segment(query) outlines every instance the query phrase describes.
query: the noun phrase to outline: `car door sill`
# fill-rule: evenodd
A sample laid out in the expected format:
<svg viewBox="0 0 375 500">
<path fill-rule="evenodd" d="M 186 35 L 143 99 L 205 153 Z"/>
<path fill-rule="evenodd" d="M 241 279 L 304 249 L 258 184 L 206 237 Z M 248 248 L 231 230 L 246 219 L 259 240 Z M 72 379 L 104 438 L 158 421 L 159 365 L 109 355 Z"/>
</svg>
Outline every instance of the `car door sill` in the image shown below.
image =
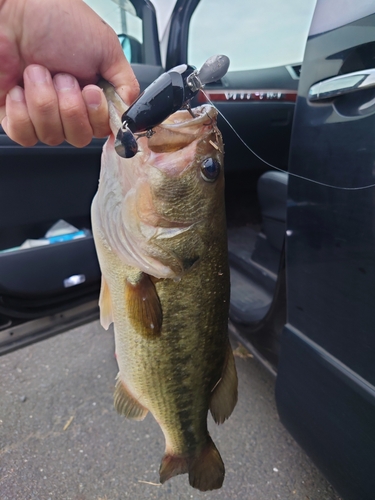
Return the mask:
<svg viewBox="0 0 375 500">
<path fill-rule="evenodd" d="M 245 338 L 233 323 L 231 320 L 229 320 L 228 327 L 230 335 L 247 349 L 262 366 L 271 374 L 275 377 L 278 375 L 275 369 L 272 365 L 254 346 L 254 345 Z"/>
<path fill-rule="evenodd" d="M 18 325 L 6 328 L 0 331 L 0 356 L 24 346 L 44 339 L 81 325 L 98 319 L 99 315 L 98 300 L 93 300 L 86 303 L 62 312 L 22 323 Z"/>
</svg>

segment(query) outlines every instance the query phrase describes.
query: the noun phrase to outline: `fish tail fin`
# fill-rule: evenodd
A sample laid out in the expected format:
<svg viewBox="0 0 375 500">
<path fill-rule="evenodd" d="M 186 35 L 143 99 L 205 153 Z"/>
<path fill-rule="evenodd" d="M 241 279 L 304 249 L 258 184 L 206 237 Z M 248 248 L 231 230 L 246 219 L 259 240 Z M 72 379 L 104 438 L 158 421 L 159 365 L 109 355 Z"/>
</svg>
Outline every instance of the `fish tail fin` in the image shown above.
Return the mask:
<svg viewBox="0 0 375 500">
<path fill-rule="evenodd" d="M 187 473 L 189 469 L 188 466 L 188 459 L 185 457 L 177 455 L 174 455 L 166 453 L 162 459 L 159 472 L 160 476 L 160 482 L 163 483 L 173 477 L 177 475 Z"/>
<path fill-rule="evenodd" d="M 189 482 L 191 486 L 201 491 L 207 491 L 221 488 L 224 480 L 225 472 L 225 467 L 219 452 L 211 438 L 208 435 L 208 440 L 206 445 L 198 455 L 193 460 L 189 466 Z"/>
<path fill-rule="evenodd" d="M 165 454 L 162 460 L 160 468 L 160 482 L 163 483 L 174 476 L 185 473 L 189 473 L 189 481 L 191 486 L 201 491 L 207 491 L 221 488 L 224 479 L 225 471 L 224 464 L 218 450 L 209 435 L 207 443 L 200 453 L 193 457 L 186 457 L 169 454 Z"/>
</svg>

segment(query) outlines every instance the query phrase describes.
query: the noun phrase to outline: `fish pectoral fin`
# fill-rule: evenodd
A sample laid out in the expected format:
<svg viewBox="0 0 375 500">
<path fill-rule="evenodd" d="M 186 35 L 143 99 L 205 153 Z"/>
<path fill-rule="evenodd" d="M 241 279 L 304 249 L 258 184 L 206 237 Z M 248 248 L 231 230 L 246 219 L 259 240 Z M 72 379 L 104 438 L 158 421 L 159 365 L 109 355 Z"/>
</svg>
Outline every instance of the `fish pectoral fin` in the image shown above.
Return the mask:
<svg viewBox="0 0 375 500">
<path fill-rule="evenodd" d="M 101 283 L 101 287 L 99 300 L 100 316 L 100 322 L 103 328 L 107 330 L 113 321 L 112 306 L 110 293 L 108 285 L 103 275 L 102 276 Z"/>
<path fill-rule="evenodd" d="M 126 306 L 129 319 L 133 325 L 139 332 L 143 336 L 153 338 L 160 336 L 163 318 L 161 304 L 154 284 L 149 275 L 142 273 L 140 279 L 135 283 L 126 282 L 125 295 Z"/>
<path fill-rule="evenodd" d="M 216 447 L 211 438 L 207 435 L 207 442 L 200 452 L 193 456 L 182 456 L 166 453 L 162 460 L 159 472 L 160 476 L 160 482 L 163 483 L 174 476 L 188 472 L 189 476 L 189 482 L 191 486 L 201 491 L 207 491 L 221 488 L 225 474 L 225 467 L 219 452 Z"/>
<path fill-rule="evenodd" d="M 236 405 L 238 397 L 238 381 L 236 368 L 233 353 L 233 352 L 229 343 L 228 346 L 226 356 L 226 361 L 221 379 L 215 387 L 212 393 L 210 404 L 210 410 L 214 421 L 218 424 L 222 423 L 230 416 Z"/>
<path fill-rule="evenodd" d="M 148 413 L 148 409 L 143 406 L 131 395 L 119 376 L 118 375 L 114 395 L 114 404 L 115 408 L 118 413 L 123 415 L 127 418 L 134 420 L 140 421 L 144 419 Z"/>
</svg>

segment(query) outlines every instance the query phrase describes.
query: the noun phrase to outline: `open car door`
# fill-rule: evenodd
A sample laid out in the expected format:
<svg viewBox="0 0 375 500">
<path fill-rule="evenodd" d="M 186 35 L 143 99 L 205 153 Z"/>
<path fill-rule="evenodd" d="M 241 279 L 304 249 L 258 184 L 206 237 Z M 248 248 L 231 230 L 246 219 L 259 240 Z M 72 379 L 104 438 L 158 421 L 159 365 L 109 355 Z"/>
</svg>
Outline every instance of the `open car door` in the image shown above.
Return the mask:
<svg viewBox="0 0 375 500">
<path fill-rule="evenodd" d="M 224 137 L 229 256 L 231 269 L 230 329 L 276 376 L 276 399 L 281 420 L 345 500 L 370 500 L 374 498 L 375 436 L 375 323 L 374 319 L 375 247 L 374 201 L 375 179 L 375 9 L 373 1 L 347 2 L 328 0 L 308 3 L 274 2 L 273 9 L 267 10 L 264 4 L 235 1 L 230 3 L 219 0 L 182 0 L 177 2 L 171 23 L 166 68 L 185 62 L 199 66 L 210 54 L 223 53 L 233 60 L 228 72 L 222 80 L 205 88 L 206 93 L 241 137 L 242 143 L 225 120 L 218 121 Z M 273 55 L 283 54 L 282 44 L 299 30 L 303 22 L 307 31 L 292 43 L 302 46 L 301 56 L 267 66 L 263 56 L 258 67 L 251 67 L 257 56 L 269 42 Z M 271 43 L 271 33 L 280 28 L 277 47 Z M 259 158 L 288 172 L 276 172 Z M 269 24 L 259 27 L 262 15 Z M 244 143 L 259 155 L 255 158 Z"/>
<path fill-rule="evenodd" d="M 223 135 L 225 155 L 226 203 L 229 255 L 231 278 L 230 331 L 239 339 L 275 374 L 277 367 L 280 333 L 286 321 L 285 240 L 289 151 L 295 104 L 304 49 L 316 0 L 289 4 L 270 0 L 267 4 L 269 9 L 258 3 L 233 0 L 229 9 L 227 0 L 178 0 L 171 19 L 166 64 L 167 69 L 186 62 L 199 68 L 209 56 L 220 53 L 227 55 L 231 61 L 228 72 L 221 80 L 205 86 L 204 93 L 199 94 L 194 104 L 210 101 L 219 109 L 218 125 Z M 284 171 L 278 172 L 271 169 L 272 164 Z"/>
<path fill-rule="evenodd" d="M 86 148 L 78 149 L 65 143 L 53 148 L 40 143 L 31 148 L 24 148 L 11 141 L 0 127 L 0 353 L 93 319 L 98 315 L 98 296 L 100 284 L 100 273 L 91 231 L 90 205 L 97 188 L 103 139 L 94 139 Z M 87 1 L 117 32 L 125 53 L 143 89 L 162 73 L 156 16 L 153 6 L 146 0 L 136 0 L 91 2 Z"/>
</svg>

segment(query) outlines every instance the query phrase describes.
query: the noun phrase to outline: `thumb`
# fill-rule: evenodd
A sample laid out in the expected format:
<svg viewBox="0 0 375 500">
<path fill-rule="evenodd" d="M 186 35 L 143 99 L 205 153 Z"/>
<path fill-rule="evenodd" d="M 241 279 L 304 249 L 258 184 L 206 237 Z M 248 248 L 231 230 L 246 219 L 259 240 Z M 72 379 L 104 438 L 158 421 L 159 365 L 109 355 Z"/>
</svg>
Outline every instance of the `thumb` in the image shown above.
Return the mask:
<svg viewBox="0 0 375 500">
<path fill-rule="evenodd" d="M 140 89 L 139 84 L 132 69 L 123 52 L 120 44 L 118 42 L 118 48 L 116 42 L 116 47 L 113 46 L 112 59 L 108 65 L 108 62 L 104 63 L 100 69 L 101 76 L 112 84 L 118 93 L 127 105 L 131 105 L 137 97 Z"/>
</svg>

